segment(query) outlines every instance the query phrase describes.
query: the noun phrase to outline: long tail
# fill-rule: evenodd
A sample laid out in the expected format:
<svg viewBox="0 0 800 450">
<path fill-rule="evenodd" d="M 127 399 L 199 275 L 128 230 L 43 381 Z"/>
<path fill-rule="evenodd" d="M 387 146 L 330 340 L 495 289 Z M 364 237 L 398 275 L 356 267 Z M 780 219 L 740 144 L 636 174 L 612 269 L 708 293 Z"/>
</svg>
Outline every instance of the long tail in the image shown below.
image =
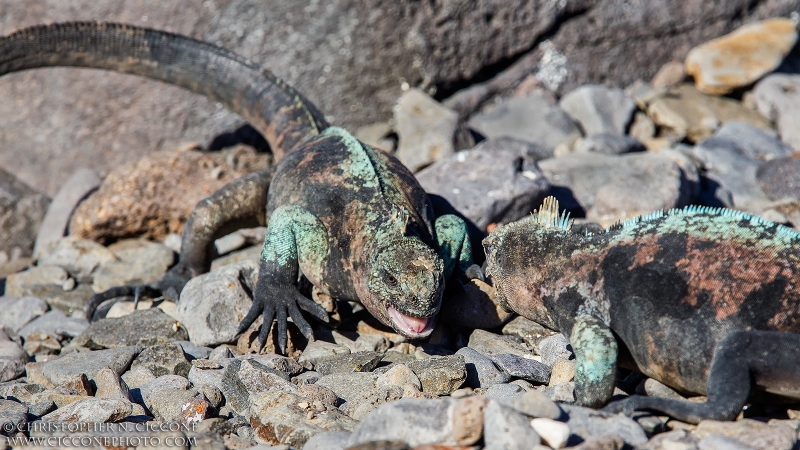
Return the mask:
<svg viewBox="0 0 800 450">
<path fill-rule="evenodd" d="M 210 44 L 170 33 L 120 24 L 87 22 L 72 22 L 30 27 L 0 38 L 0 75 L 35 68 L 61 66 L 94 68 L 138 75 L 177 85 L 221 103 L 241 116 L 264 135 L 278 160 L 307 137 L 317 134 L 328 126 L 320 112 L 298 92 L 267 70 L 234 53 Z"/>
</svg>

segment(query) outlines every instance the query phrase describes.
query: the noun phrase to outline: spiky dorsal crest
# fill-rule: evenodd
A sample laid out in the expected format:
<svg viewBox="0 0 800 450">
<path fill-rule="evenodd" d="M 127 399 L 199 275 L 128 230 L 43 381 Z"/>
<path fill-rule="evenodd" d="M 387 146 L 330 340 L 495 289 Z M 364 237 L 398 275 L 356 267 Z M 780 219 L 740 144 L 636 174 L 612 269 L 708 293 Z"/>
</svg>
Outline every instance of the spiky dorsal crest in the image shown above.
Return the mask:
<svg viewBox="0 0 800 450">
<path fill-rule="evenodd" d="M 537 223 L 544 228 L 555 228 L 567 231 L 571 230 L 572 222 L 569 218 L 569 213 L 564 211 L 559 215 L 559 204 L 556 198 L 552 196 L 548 196 L 543 202 L 539 210 L 534 210 L 533 215 Z"/>
</svg>

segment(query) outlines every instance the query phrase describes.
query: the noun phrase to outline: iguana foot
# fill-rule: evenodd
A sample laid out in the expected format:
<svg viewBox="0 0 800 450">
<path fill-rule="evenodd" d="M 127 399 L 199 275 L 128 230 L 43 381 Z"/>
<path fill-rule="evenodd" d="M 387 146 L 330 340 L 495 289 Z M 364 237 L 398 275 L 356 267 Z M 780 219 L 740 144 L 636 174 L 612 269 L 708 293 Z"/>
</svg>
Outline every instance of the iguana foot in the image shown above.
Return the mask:
<svg viewBox="0 0 800 450">
<path fill-rule="evenodd" d="M 249 328 L 255 321 L 259 315 L 263 313 L 263 321 L 259 335 L 259 351 L 265 346 L 273 321 L 277 322 L 278 343 L 281 353 L 285 353 L 287 342 L 287 316 L 291 318 L 302 334 L 310 341 L 314 340 L 312 327 L 305 319 L 300 310 L 300 308 L 323 322 L 329 323 L 328 314 L 322 306 L 303 296 L 294 285 L 268 285 L 263 287 L 259 286 L 254 294 L 253 304 L 248 312 L 241 322 L 236 332 L 237 336 Z"/>
</svg>

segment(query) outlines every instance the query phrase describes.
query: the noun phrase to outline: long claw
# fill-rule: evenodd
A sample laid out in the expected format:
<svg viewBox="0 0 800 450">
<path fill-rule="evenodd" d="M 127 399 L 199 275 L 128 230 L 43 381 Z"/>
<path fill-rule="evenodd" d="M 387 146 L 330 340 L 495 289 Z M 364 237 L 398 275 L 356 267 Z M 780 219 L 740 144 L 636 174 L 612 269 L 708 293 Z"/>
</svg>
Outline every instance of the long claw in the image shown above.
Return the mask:
<svg viewBox="0 0 800 450">
<path fill-rule="evenodd" d="M 287 313 L 286 309 L 282 307 L 278 309 L 277 314 L 277 323 L 278 341 L 281 353 L 282 354 L 286 353 L 285 349 L 287 344 Z"/>
<path fill-rule="evenodd" d="M 289 304 L 289 314 L 295 324 L 304 336 L 310 341 L 314 341 L 313 334 L 313 330 L 309 323 L 304 319 L 300 310 L 296 304 Z"/>
<path fill-rule="evenodd" d="M 318 319 L 328 324 L 330 320 L 327 312 L 322 306 L 311 300 L 299 294 L 295 297 L 297 297 L 297 303 L 299 307 L 313 316 Z"/>
<path fill-rule="evenodd" d="M 250 327 L 261 313 L 267 311 L 264 311 L 260 304 L 261 302 L 254 300 L 249 311 L 240 323 L 234 336 L 238 336 Z M 268 323 L 265 319 L 264 323 L 265 327 Z M 265 318 L 266 320 L 266 313 Z"/>
<path fill-rule="evenodd" d="M 273 319 L 275 315 L 275 309 L 273 305 L 269 304 L 264 308 L 263 315 L 264 321 L 263 321 L 259 335 L 259 341 L 258 352 L 259 354 L 265 345 L 270 331 L 272 327 Z"/>
</svg>

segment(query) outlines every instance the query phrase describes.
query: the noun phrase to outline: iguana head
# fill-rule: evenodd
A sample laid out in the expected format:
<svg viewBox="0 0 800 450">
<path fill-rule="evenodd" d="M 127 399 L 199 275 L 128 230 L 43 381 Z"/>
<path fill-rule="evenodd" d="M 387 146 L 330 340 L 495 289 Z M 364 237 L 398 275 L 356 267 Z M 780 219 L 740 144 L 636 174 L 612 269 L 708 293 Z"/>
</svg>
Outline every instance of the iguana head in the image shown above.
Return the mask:
<svg viewBox="0 0 800 450">
<path fill-rule="evenodd" d="M 570 223 L 566 214 L 558 215 L 558 203 L 554 197 L 547 197 L 539 211 L 528 217 L 504 226 L 497 227 L 483 242 L 487 258 L 487 275 L 491 277 L 496 290 L 497 300 L 502 306 L 527 318 L 546 325 L 553 324 L 542 299 L 548 293 L 542 289 L 547 267 L 552 264 L 564 242 L 565 235 L 569 235 Z"/>
<path fill-rule="evenodd" d="M 371 254 L 365 269 L 367 292 L 365 298 L 361 299 L 363 304 L 372 315 L 404 336 L 411 338 L 425 338 L 432 332 L 441 303 L 444 286 L 444 264 L 434 251 L 420 240 L 413 237 L 400 236 L 388 239 L 380 244 Z"/>
</svg>

